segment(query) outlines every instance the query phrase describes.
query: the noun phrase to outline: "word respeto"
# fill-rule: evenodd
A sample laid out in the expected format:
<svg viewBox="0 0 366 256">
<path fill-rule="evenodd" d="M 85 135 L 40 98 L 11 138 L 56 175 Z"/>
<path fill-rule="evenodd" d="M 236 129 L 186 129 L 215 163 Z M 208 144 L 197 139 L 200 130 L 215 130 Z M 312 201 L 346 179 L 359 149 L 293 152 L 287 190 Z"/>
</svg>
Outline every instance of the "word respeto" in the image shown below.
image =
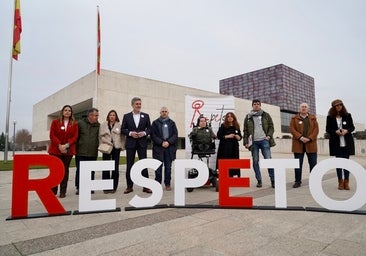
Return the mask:
<svg viewBox="0 0 366 256">
<path fill-rule="evenodd" d="M 49 216 L 53 215 L 66 214 L 65 210 L 61 203 L 52 192 L 51 188 L 59 184 L 62 179 L 64 170 L 61 160 L 54 156 L 37 154 L 35 155 L 14 155 L 14 161 L 11 218 L 26 218 L 28 214 L 28 191 L 35 191 L 48 212 Z M 366 184 L 366 171 L 362 166 L 352 160 L 340 158 L 329 158 L 318 163 L 312 171 L 309 177 L 309 189 L 312 196 L 317 203 L 326 209 L 336 211 L 354 211 L 362 207 L 366 202 L 366 186 L 357 186 L 356 191 L 352 197 L 347 200 L 339 201 L 329 198 L 322 189 L 322 178 L 327 171 L 336 168 L 343 168 L 349 170 L 355 177 L 359 184 Z M 113 180 L 91 180 L 91 171 L 114 170 L 114 161 L 86 161 L 80 163 L 79 212 L 106 211 L 116 209 L 116 199 L 91 200 L 91 191 L 112 189 Z M 219 161 L 220 176 L 219 181 L 219 206 L 241 208 L 253 208 L 253 197 L 230 196 L 229 191 L 231 187 L 250 187 L 250 177 L 230 178 L 228 174 L 230 168 L 250 170 L 250 159 L 224 159 Z M 208 167 L 203 162 L 196 159 L 176 159 L 174 169 L 174 205 L 185 207 L 185 189 L 199 187 L 206 183 L 209 173 Z M 131 178 L 135 184 L 152 189 L 152 194 L 146 198 L 136 195 L 128 202 L 132 206 L 138 208 L 153 207 L 161 201 L 163 194 L 163 189 L 160 183 L 152 179 L 146 178 L 141 175 L 141 171 L 146 168 L 156 170 L 162 163 L 155 159 L 142 159 L 134 164 L 131 170 Z M 275 208 L 287 208 L 286 172 L 299 166 L 298 159 L 264 159 L 260 161 L 261 168 L 275 168 Z M 29 166 L 42 165 L 49 168 L 49 175 L 41 179 L 29 179 Z M 194 178 L 187 178 L 186 171 L 193 168 L 198 171 L 198 176 Z"/>
</svg>

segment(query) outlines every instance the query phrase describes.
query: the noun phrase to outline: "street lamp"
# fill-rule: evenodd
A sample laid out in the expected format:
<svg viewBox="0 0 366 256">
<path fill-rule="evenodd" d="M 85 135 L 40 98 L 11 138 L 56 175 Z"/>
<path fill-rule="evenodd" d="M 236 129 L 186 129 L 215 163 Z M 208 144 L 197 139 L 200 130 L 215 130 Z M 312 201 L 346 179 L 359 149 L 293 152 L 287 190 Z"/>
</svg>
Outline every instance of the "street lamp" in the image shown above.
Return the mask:
<svg viewBox="0 0 366 256">
<path fill-rule="evenodd" d="M 13 156 L 14 158 L 15 150 L 15 133 L 16 123 L 17 123 L 15 119 L 13 122 L 14 131 L 13 129 Z"/>
</svg>

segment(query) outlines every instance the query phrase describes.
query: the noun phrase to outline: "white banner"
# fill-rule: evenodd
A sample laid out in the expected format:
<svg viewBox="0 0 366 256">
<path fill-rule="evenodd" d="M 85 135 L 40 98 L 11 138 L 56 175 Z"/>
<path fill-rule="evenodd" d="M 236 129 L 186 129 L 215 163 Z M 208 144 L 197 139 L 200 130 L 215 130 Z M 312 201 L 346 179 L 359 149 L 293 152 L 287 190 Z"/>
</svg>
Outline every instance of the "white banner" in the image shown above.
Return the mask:
<svg viewBox="0 0 366 256">
<path fill-rule="evenodd" d="M 235 112 L 235 105 L 233 96 L 205 97 L 186 95 L 185 100 L 185 130 L 186 138 L 185 142 L 186 154 L 186 158 L 191 158 L 191 145 L 188 136 L 192 129 L 196 123 L 198 118 L 202 115 L 207 118 L 208 122 L 212 128 L 213 131 L 216 135 L 219 128 L 222 123 L 227 112 Z M 209 167 L 216 170 L 216 154 L 210 158 Z M 216 152 L 218 147 L 218 141 L 216 141 Z"/>
</svg>

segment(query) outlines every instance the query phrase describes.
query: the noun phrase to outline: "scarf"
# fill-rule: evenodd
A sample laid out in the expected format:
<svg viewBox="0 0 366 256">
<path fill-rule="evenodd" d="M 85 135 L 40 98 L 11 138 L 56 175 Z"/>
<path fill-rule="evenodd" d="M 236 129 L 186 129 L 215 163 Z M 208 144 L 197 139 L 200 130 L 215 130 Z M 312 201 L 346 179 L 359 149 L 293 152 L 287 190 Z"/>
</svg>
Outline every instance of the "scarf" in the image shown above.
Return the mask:
<svg viewBox="0 0 366 256">
<path fill-rule="evenodd" d="M 165 118 L 165 119 L 161 117 L 159 117 L 159 120 L 162 124 L 162 130 L 163 140 L 167 140 L 169 137 L 169 131 L 168 127 L 167 122 L 169 119 L 169 117 Z"/>
<path fill-rule="evenodd" d="M 254 116 L 261 116 L 263 114 L 263 110 L 262 109 L 260 110 L 257 112 L 256 112 L 252 110 L 250 112 L 248 115 L 248 118 L 250 118 Z"/>
</svg>

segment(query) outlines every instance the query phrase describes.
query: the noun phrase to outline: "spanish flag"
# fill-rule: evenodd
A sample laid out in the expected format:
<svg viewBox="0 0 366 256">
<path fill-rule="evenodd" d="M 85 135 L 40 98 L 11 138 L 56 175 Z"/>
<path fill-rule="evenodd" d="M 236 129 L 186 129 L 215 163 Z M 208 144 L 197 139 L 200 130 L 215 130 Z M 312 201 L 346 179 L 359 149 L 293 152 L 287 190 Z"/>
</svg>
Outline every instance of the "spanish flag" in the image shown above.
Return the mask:
<svg viewBox="0 0 366 256">
<path fill-rule="evenodd" d="M 101 41 L 100 24 L 100 19 L 99 8 L 98 6 L 97 19 L 97 65 L 96 70 L 98 75 L 100 75 L 100 67 L 101 51 Z"/>
<path fill-rule="evenodd" d="M 21 19 L 20 8 L 20 0 L 15 0 L 15 5 L 14 22 L 13 41 L 13 49 L 12 54 L 14 59 L 17 60 L 18 60 L 18 54 L 22 53 L 21 52 L 20 41 L 20 35 L 22 31 Z"/>
</svg>

